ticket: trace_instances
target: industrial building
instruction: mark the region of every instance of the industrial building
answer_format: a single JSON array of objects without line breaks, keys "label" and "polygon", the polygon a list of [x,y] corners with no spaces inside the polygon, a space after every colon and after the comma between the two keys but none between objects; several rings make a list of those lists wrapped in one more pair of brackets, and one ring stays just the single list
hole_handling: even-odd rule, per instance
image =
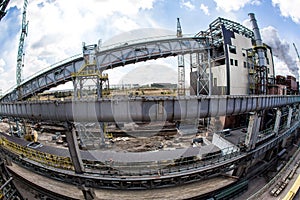
[{"label": "industrial building", "polygon": [[[0,99],[1,132],[0,137],[0,194],[2,199],[86,199],[90,200],[99,198],[116,199],[126,199],[150,197],[152,199],[178,199],[182,197],[186,199],[230,199],[246,191],[251,180],[267,171],[271,178],[277,177],[268,172],[275,168],[278,172],[286,164],[285,169],[294,164],[292,172],[284,176],[284,180],[270,192],[269,197],[278,196],[291,179],[300,165],[294,161],[299,158],[300,96],[294,95],[285,96],[269,94],[296,94],[298,86],[294,77],[275,77],[272,49],[262,42],[254,14],[250,13],[250,19],[253,27],[253,31],[237,23],[220,17],[210,24],[208,30],[200,32],[191,37],[184,37],[178,18],[177,22],[177,35],[172,38],[151,38],[150,40],[126,42],[122,45],[99,49],[98,44],[83,45],[83,54],[64,61],[17,85]],[[164,58],[176,55],[178,59],[178,80],[177,95],[163,91],[160,95],[148,95],[143,91],[121,95],[109,96],[109,78],[105,70],[153,59]],[[47,97],[47,90],[69,81],[73,82],[73,91],[60,91],[51,98],[35,99],[40,93]],[[187,56],[190,61],[191,90],[188,96],[185,92],[185,61]],[[187,132],[181,124],[187,121],[193,122],[197,132]],[[172,87],[175,85],[164,83],[155,83],[156,88]],[[201,126],[200,121],[206,121],[213,129]]]},{"label": "industrial building", "polygon": [[[268,93],[265,91],[261,91],[261,87],[265,88],[272,83],[273,86],[275,79],[275,73],[273,60],[272,49],[267,44],[257,44],[253,32],[241,24],[222,18],[218,18],[210,24],[208,30],[199,32],[196,36],[205,36],[210,38],[210,42],[213,47],[210,53],[210,69],[208,66],[204,72],[195,71],[191,72],[190,76],[191,94],[196,94],[196,90],[200,94],[207,94],[209,84],[208,82],[210,72],[211,74],[211,95],[247,95]],[[264,57],[264,67],[259,66],[258,55],[258,49],[261,51]],[[197,86],[197,72],[201,82],[203,83]],[[207,55],[204,54],[202,59],[207,59],[208,61]],[[263,85],[260,83],[263,79],[264,81]]]}]

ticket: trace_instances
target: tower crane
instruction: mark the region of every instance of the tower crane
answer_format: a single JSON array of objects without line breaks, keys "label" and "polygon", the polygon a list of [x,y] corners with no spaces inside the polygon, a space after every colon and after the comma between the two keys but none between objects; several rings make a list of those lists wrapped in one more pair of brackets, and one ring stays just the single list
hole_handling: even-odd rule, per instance
[{"label": "tower crane", "polygon": [[5,10],[10,0],[0,0],[0,20],[5,16],[6,12]]},{"label": "tower crane", "polygon": [[[182,96],[185,95],[185,70],[184,61],[184,57],[185,56],[181,55],[176,56],[178,57],[178,96]],[[177,37],[182,37],[182,31],[179,18],[177,18]]]},{"label": "tower crane", "polygon": [[293,45],[295,49],[296,53],[298,57],[299,63],[300,61],[300,57],[297,49],[295,43],[293,43]]},{"label": "tower crane", "polygon": [[19,86],[22,80],[22,67],[24,67],[23,61],[24,53],[24,45],[25,37],[27,36],[28,30],[28,21],[26,21],[26,12],[27,8],[28,0],[24,0],[23,10],[22,19],[22,24],[21,35],[20,35],[18,51],[17,60],[16,78],[17,86]]}]

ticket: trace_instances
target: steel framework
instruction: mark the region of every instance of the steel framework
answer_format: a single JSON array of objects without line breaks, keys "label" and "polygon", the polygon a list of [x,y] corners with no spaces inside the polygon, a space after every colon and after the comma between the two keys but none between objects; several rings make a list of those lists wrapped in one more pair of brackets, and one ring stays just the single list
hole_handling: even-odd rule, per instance
[{"label": "steel framework", "polygon": [[[143,41],[138,43],[115,46],[110,48],[101,48],[101,51],[96,51],[96,60],[99,70],[102,71],[130,64],[148,60],[173,56],[189,54],[203,51],[207,49],[207,41],[205,37],[186,37],[178,38],[174,37],[174,38],[165,39],[158,38],[157,40],[147,41]],[[12,101],[23,100],[56,86],[72,80],[72,74],[77,72],[83,67],[83,57],[77,55],[63,62],[36,75],[28,80],[23,82],[20,86],[15,88],[11,91],[3,96],[0,101]],[[18,91],[22,92],[21,98],[19,99]]]},{"label": "steel framework", "polygon": [[85,46],[85,44],[84,43],[83,49],[83,53],[84,61],[83,66],[77,71],[79,72],[72,73],[74,90],[74,99],[76,100],[81,99],[85,99],[89,98],[94,95],[95,92],[97,99],[101,98],[102,96],[103,90],[103,86],[105,86],[106,93],[107,92],[109,92],[109,87],[108,76],[107,74],[103,74],[102,72],[97,65],[96,60],[95,54],[97,50],[97,45],[91,45]]},{"label": "steel framework", "polygon": [[1,20],[6,14],[6,9],[8,4],[10,0],[0,0],[0,22]]}]

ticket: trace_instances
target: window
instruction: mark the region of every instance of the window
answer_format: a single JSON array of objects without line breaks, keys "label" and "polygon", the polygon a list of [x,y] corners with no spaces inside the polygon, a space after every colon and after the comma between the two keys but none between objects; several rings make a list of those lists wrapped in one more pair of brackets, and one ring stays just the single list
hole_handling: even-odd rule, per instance
[{"label": "window", "polygon": [[247,68],[247,64],[244,60],[244,68]]},{"label": "window", "polygon": [[230,59],[230,65],[233,65],[233,59]]},{"label": "window", "polygon": [[243,57],[247,56],[245,54],[245,53],[242,53]]},{"label": "window", "polygon": [[214,78],[213,83],[214,81],[214,86],[217,86],[217,78]]},{"label": "window", "polygon": [[229,52],[235,54],[236,54],[236,46],[230,45],[229,46]]},{"label": "window", "polygon": [[238,60],[235,60],[235,66],[238,66]]}]

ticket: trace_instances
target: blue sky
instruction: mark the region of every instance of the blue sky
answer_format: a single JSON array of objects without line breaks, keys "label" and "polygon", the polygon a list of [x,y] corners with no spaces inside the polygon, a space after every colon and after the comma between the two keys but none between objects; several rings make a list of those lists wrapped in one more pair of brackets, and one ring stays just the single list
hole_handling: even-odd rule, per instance
[{"label": "blue sky", "polygon": [[[104,43],[115,35],[122,34],[118,37],[123,39],[122,32],[145,28],[164,29],[176,31],[176,18],[180,17],[182,28],[184,34],[193,34],[208,28],[209,23],[218,17],[222,17],[247,25],[249,11],[255,13],[258,24],[263,33],[264,41],[270,41],[275,37],[271,34],[277,34],[279,42],[287,48],[290,44],[288,54],[296,62],[296,54],[292,45],[293,41],[300,50],[300,0],[196,0],[87,0],[83,1],[77,0],[70,1],[64,0],[29,0],[27,18],[29,22],[29,31],[25,43],[25,64],[23,77],[27,77],[56,62],[81,52],[82,42],[89,44],[97,43],[100,38]],[[11,0],[7,9],[7,14],[0,22],[0,88],[4,91],[15,84],[15,74],[18,42],[20,35],[21,20],[23,0]],[[135,66],[131,66],[110,72],[112,83],[117,83],[129,70],[148,63],[141,63]],[[277,74],[290,74],[286,64],[281,60],[275,58],[275,69]],[[162,65],[176,69],[175,62],[170,59],[163,59],[155,61]],[[148,35],[143,34],[138,37],[152,36],[153,32]],[[169,34],[169,30],[164,33]]]}]

